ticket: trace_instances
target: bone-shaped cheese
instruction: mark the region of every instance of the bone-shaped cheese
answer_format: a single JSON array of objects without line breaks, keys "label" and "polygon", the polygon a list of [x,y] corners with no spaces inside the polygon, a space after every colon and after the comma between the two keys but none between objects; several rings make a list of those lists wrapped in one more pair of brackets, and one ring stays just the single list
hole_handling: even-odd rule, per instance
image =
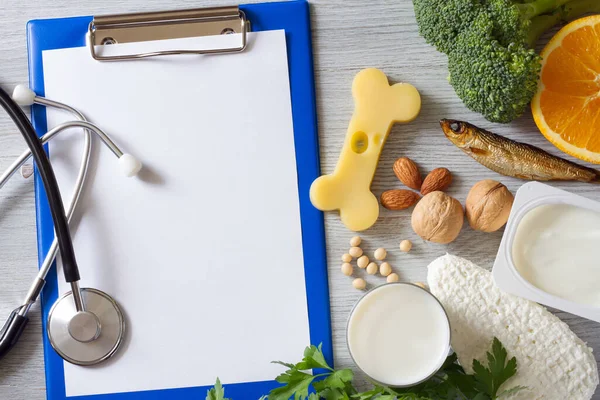
[{"label": "bone-shaped cheese", "polygon": [[339,210],[342,222],[352,231],[361,231],[367,229],[376,222],[379,212],[379,202],[370,189],[381,151],[393,124],[409,122],[415,119],[420,111],[421,102],[419,92],[410,84],[400,83],[390,86],[385,74],[377,69],[372,68],[363,70],[357,74],[353,82],[352,91],[355,103],[355,110],[349,125],[346,138],[334,174],[321,176],[313,182],[310,191],[310,198],[313,205],[322,211]]}]

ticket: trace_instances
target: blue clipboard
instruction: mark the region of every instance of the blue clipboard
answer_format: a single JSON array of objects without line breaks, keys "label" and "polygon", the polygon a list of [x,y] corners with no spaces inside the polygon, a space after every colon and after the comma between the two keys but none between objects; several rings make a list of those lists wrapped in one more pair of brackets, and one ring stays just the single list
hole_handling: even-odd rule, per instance
[{"label": "blue clipboard", "polygon": [[[244,5],[240,6],[251,23],[253,31],[275,30],[284,29],[286,35],[290,80],[295,149],[296,153],[303,246],[311,342],[315,344],[322,343],[326,359],[332,365],[333,361],[324,226],[322,213],[312,206],[309,199],[309,189],[312,181],[320,175],[319,154],[309,8],[308,3],[303,0],[297,1]],[[85,47],[85,38],[92,16],[30,21],[27,26],[30,83],[33,90],[43,96],[45,92],[42,56],[44,50],[78,47]],[[58,295],[57,273],[54,267],[47,277],[47,283],[42,294],[43,333],[47,394],[49,400],[66,400],[63,360],[54,352],[45,333],[48,314]],[[67,397],[69,399],[128,400],[155,400],[204,399],[208,386],[99,395]],[[53,225],[42,182],[36,173],[35,184],[38,248],[39,262],[42,262],[54,238]],[[226,396],[236,400],[257,399],[278,385],[274,380],[261,382],[226,384]],[[46,113],[43,107],[34,104],[32,111],[33,124],[40,136],[47,131]],[[304,349],[298,349],[299,360]]]}]

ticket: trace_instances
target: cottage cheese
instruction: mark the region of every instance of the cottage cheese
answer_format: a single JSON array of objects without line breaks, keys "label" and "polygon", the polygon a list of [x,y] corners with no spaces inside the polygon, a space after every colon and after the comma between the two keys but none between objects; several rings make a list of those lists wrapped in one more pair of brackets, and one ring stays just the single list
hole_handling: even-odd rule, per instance
[{"label": "cottage cheese", "polygon": [[506,347],[510,357],[517,357],[518,373],[504,385],[503,390],[520,384],[529,388],[518,393],[510,399],[527,400],[587,400],[591,398],[599,382],[597,365],[591,349],[573,333],[565,323],[538,304],[503,292],[495,286],[490,272],[481,268],[469,261],[452,255],[445,255],[433,261],[428,268],[428,282],[431,291],[440,301],[447,311],[452,329],[452,346],[466,372],[472,373],[472,359],[478,359],[485,363],[485,353],[490,349],[493,336],[497,337]]}]

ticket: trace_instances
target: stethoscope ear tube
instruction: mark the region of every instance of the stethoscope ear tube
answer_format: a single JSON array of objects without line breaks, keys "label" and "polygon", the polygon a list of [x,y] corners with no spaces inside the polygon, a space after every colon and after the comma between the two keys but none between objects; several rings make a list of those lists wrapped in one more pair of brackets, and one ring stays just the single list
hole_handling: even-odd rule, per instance
[{"label": "stethoscope ear tube", "polygon": [[58,185],[53,169],[40,141],[27,117],[15,101],[0,87],[0,105],[4,108],[18,128],[25,140],[32,153],[45,189],[51,213],[63,263],[63,270],[66,281],[70,283],[79,281],[80,277],[69,229],[68,222]]},{"label": "stethoscope ear tube", "polygon": [[13,311],[0,332],[0,359],[14,347],[28,322],[28,317],[19,315],[20,307]]}]

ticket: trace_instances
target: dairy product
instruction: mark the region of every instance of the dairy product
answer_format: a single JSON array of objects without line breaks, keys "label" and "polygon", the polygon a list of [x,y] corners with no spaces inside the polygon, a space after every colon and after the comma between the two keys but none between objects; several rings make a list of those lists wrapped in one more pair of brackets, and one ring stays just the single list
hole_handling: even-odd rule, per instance
[{"label": "dairy product", "polygon": [[425,290],[412,284],[400,283],[381,285],[365,295],[356,305],[349,318],[347,336],[349,351],[357,366],[373,379],[389,386],[408,386],[419,382],[427,378],[439,369],[448,355],[450,342],[450,326],[444,309],[434,296]]},{"label": "dairy product", "polygon": [[600,213],[576,205],[559,203],[540,205],[527,212],[518,224],[512,244],[512,260],[516,269],[523,278],[538,288],[553,295],[581,304],[600,306]]},{"label": "dairy product", "polygon": [[[551,213],[546,213],[547,209],[538,209],[538,207],[549,205],[569,205],[583,209],[576,211],[589,211],[588,215],[594,218],[593,212],[600,214],[600,203],[538,182],[530,182],[523,185],[516,193],[511,213],[504,232],[493,268],[493,276],[495,284],[503,291],[517,296],[589,319],[600,322],[600,307],[567,299],[537,287],[533,277],[526,278],[516,265],[516,261],[513,255],[513,244],[518,243],[529,243],[531,238],[521,236],[521,239],[515,240],[519,226],[525,216],[535,217],[537,213],[529,214],[532,210],[537,210],[544,215],[551,217]],[[566,229],[559,228],[554,231],[561,235],[564,234],[563,239],[555,240],[549,250],[558,257],[569,259],[575,256],[573,250],[581,254],[581,243],[574,244]],[[595,236],[592,230],[585,234],[584,229],[593,228],[591,220],[580,223],[577,235],[586,242]],[[529,231],[531,235],[537,234],[528,228],[529,223],[525,222],[521,227],[521,233]],[[582,263],[578,263],[571,272],[579,275]],[[523,255],[530,257],[533,247],[523,251]],[[554,224],[565,224],[569,221],[548,221]],[[575,278],[567,276],[566,284]],[[587,277],[592,280],[596,271]],[[527,269],[520,265],[522,271]],[[557,290],[565,290],[558,288],[553,288]]]},{"label": "dairy product", "polygon": [[507,293],[496,286],[490,272],[465,259],[451,255],[445,255],[433,261],[428,267],[428,283],[431,291],[445,307],[452,327],[452,347],[466,372],[473,373],[473,360],[477,359],[486,365],[486,354],[490,349],[494,337],[498,338],[506,348],[509,356],[517,359],[517,373],[501,387],[501,391],[520,386],[528,387],[512,396],[499,396],[503,400],[588,400],[592,398],[599,381],[597,364],[591,349],[571,331],[568,325],[536,303]]},{"label": "dairy product", "polygon": [[415,119],[419,113],[421,105],[420,95],[416,88],[409,84],[399,83],[390,86],[386,75],[378,69],[368,68],[358,73],[353,81],[352,90],[355,106],[354,112],[348,128],[346,138],[335,170],[332,174],[321,176],[313,182],[310,191],[310,198],[313,205],[323,211],[339,210],[342,221],[348,229],[355,231],[365,230],[375,223],[379,214],[379,201],[370,190],[371,182],[377,167],[381,151],[394,123],[406,123]]}]

